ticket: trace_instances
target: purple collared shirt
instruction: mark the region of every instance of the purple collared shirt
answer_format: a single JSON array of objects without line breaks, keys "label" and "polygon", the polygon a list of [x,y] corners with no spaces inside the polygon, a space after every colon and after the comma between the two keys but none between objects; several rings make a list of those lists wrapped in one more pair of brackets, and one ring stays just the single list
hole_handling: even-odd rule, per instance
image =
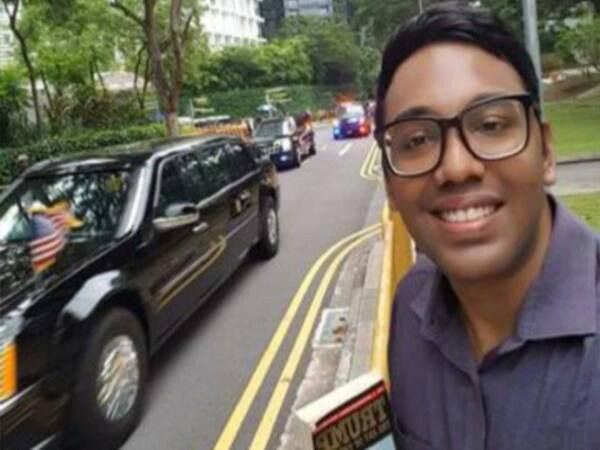
[{"label": "purple collared shirt", "polygon": [[398,287],[394,306],[388,356],[391,381],[391,401],[396,423],[396,436],[406,450],[600,450],[600,434],[600,237],[582,224],[562,205],[552,200],[554,207],[553,229],[550,244],[542,270],[528,292],[517,322],[514,334],[477,364],[471,352],[467,335],[459,318],[457,304],[448,283],[437,268],[425,258],[418,261]]}]

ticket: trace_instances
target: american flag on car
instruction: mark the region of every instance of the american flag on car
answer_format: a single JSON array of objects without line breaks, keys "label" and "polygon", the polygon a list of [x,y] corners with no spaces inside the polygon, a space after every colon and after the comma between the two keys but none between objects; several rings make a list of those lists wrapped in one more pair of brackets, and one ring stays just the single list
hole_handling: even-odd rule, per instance
[{"label": "american flag on car", "polygon": [[57,256],[64,248],[67,242],[67,235],[71,228],[79,227],[83,224],[73,217],[69,210],[68,205],[61,203],[49,208],[37,208],[33,211],[31,216],[32,238],[29,244],[32,265],[34,273],[38,274],[52,266],[56,261]]}]

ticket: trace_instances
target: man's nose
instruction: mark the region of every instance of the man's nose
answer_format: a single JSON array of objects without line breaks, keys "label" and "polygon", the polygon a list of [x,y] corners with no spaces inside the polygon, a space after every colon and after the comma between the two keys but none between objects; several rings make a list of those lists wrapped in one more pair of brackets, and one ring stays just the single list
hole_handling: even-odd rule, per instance
[{"label": "man's nose", "polygon": [[456,128],[450,128],[446,133],[445,147],[439,164],[434,173],[435,182],[440,186],[447,183],[458,184],[465,182],[471,179],[483,178],[485,170],[484,163],[469,151],[459,132]]}]

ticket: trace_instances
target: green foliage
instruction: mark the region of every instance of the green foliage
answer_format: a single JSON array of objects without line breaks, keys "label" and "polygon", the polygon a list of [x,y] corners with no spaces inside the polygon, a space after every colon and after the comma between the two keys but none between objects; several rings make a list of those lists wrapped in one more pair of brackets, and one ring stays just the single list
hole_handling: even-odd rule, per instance
[{"label": "green foliage", "polygon": [[342,21],[326,18],[303,16],[295,16],[285,20],[279,35],[283,37],[300,37],[304,40],[306,52],[310,60],[314,72],[313,81],[317,84],[331,85],[335,84],[339,85],[355,82],[359,69],[360,49],[357,44],[355,36],[348,24]]},{"label": "green foliage", "polygon": [[413,16],[418,13],[418,0],[353,0],[354,10],[355,11],[352,25],[355,31],[360,32],[364,29],[372,40],[371,44],[377,48],[382,49],[394,30],[400,25]]},{"label": "green foliage", "polygon": [[261,46],[232,46],[211,54],[207,52],[200,55],[198,59],[192,63],[193,70],[186,82],[186,91],[197,94],[213,91],[254,87],[266,87],[284,84],[301,84],[310,82],[312,78],[312,69],[310,61],[304,47],[304,41],[300,38],[280,39]]},{"label": "green foliage", "polygon": [[81,134],[44,139],[34,144],[13,148],[4,148],[0,154],[0,184],[6,185],[20,173],[20,169],[17,163],[17,157],[22,154],[27,154],[30,164],[47,159],[70,154],[102,149],[106,147],[156,138],[164,137],[164,127],[159,123],[150,125],[108,130],[96,132],[89,132]]},{"label": "green foliage", "polygon": [[37,69],[57,91],[62,92],[74,85],[88,85],[95,86],[100,70],[107,70],[114,62],[115,49],[117,42],[118,30],[124,28],[122,19],[114,15],[106,0],[61,0],[64,8],[58,10],[54,3],[39,1],[30,3],[23,9],[22,26],[30,32],[31,51],[35,52]]},{"label": "green foliage", "polygon": [[591,193],[587,194],[565,196],[561,198],[571,210],[591,227],[600,232],[600,193]]},{"label": "green foliage", "polygon": [[374,98],[377,80],[381,64],[381,55],[379,51],[370,47],[363,47],[361,51],[359,62],[359,68],[357,84],[362,97],[367,98]]},{"label": "green foliage", "polygon": [[[229,115],[233,117],[251,117],[255,116],[257,107],[265,103],[265,88],[248,88],[250,89],[234,90],[223,92],[214,92],[207,95],[210,104],[214,109],[213,115]],[[330,109],[334,106],[336,94],[345,91],[353,91],[352,86],[338,86],[334,87],[320,86],[294,85],[296,86],[286,86],[286,95],[292,100],[285,105],[286,111],[291,114],[307,110],[315,111],[321,109]]]},{"label": "green foliage", "polygon": [[12,144],[18,140],[21,133],[25,131],[27,127],[25,109],[27,105],[27,92],[23,85],[24,79],[24,74],[22,70],[15,66],[10,66],[0,70],[0,145],[8,145]]},{"label": "green foliage", "polygon": [[591,66],[600,72],[600,18],[596,17],[589,17],[582,20],[579,25],[571,29],[565,29],[560,35],[558,46],[559,52],[566,58],[572,58],[580,64],[586,66]]}]

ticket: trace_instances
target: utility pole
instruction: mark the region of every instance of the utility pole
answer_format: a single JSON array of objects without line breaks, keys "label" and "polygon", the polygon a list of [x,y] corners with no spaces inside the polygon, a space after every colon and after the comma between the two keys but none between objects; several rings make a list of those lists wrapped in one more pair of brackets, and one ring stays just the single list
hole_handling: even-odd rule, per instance
[{"label": "utility pole", "polygon": [[537,8],[536,0],[522,0],[523,16],[526,46],[533,61],[538,78],[538,84],[540,96],[540,106],[543,110],[543,103],[542,99],[543,95],[542,89],[543,87],[541,82],[542,74],[538,29]]},{"label": "utility pole", "polygon": [[422,14],[423,12],[423,0],[418,0],[419,12],[419,14]]}]

